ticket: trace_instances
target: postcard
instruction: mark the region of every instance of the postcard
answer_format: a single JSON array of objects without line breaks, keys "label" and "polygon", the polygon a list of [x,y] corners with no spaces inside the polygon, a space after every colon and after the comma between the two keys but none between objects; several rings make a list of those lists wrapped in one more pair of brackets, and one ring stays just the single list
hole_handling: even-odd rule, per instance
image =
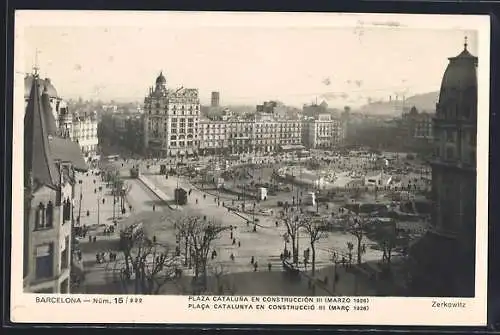
[{"label": "postcard", "polygon": [[94,323],[223,324],[486,325],[487,265],[490,22],[488,16],[383,14],[215,12],[21,11],[15,14],[12,203],[11,315],[13,323]]}]

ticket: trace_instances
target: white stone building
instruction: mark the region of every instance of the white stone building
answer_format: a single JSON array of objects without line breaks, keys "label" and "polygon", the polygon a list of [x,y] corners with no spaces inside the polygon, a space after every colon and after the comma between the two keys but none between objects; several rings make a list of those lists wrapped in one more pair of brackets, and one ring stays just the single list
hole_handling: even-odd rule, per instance
[{"label": "white stone building", "polygon": [[144,99],[145,131],[145,143],[146,149],[152,156],[159,157],[197,154],[200,140],[199,129],[200,103],[197,89],[180,88],[173,90],[167,88],[166,77],[162,73],[156,78],[155,88],[151,87],[148,96]]}]

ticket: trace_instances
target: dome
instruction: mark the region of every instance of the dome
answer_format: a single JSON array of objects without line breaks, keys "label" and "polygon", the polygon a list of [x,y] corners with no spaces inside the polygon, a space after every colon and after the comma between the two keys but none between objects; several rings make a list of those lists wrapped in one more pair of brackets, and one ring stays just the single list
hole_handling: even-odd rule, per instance
[{"label": "dome", "polygon": [[161,71],[160,74],[156,79],[156,84],[159,85],[159,84],[161,85],[166,84],[166,79],[164,75],[163,75]]},{"label": "dome", "polygon": [[[38,80],[41,90],[39,91],[43,92],[46,91],[46,92],[50,98],[57,98],[59,97],[57,92],[55,88],[51,82],[48,78],[43,79],[39,78]],[[33,75],[27,75],[24,80],[25,92],[24,96],[26,100],[27,99],[29,98],[33,79]]]},{"label": "dome", "polygon": [[437,115],[448,118],[464,118],[467,119],[477,117],[477,64],[478,58],[472,55],[467,49],[466,43],[464,49],[458,56],[449,58],[449,63],[443,76],[437,107]]}]

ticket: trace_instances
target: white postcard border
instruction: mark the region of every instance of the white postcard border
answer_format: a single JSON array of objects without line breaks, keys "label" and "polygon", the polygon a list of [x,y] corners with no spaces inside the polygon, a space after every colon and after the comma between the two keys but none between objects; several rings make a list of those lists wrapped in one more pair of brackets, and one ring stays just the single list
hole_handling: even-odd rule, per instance
[{"label": "white postcard border", "polygon": [[[118,26],[145,25],[164,25],[167,21],[163,15],[169,15],[168,25],[189,27],[205,25],[227,27],[239,26],[292,27],[372,27],[379,26],[424,29],[449,29],[476,30],[478,34],[478,96],[477,179],[476,298],[437,298],[369,297],[370,311],[344,312],[333,312],[328,309],[311,311],[271,311],[266,303],[264,310],[195,310],[187,308],[189,301],[187,296],[140,296],[142,303],[99,304],[85,303],[64,303],[64,299],[86,299],[101,298],[114,299],[120,296],[56,295],[62,299],[63,303],[36,303],[36,297],[51,296],[24,293],[22,285],[22,251],[23,193],[19,186],[23,184],[23,155],[23,135],[24,79],[15,73],[14,82],[12,210],[12,227],[11,320],[17,322],[78,323],[160,323],[165,324],[188,323],[253,324],[338,324],[371,325],[485,325],[487,312],[488,198],[489,88],[490,50],[490,22],[488,16],[384,14],[258,13],[166,13],[153,12],[27,11],[17,11],[15,23],[15,69],[24,73],[23,28],[29,26],[78,26],[95,25]],[[467,308],[433,308],[433,302],[464,302]],[[196,18],[186,26],[186,16]],[[122,296],[132,298],[137,296]]]}]

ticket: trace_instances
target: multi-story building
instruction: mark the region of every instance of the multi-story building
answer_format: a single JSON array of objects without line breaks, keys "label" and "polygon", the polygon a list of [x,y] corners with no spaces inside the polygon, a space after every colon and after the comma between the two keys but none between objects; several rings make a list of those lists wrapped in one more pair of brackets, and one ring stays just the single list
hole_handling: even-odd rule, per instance
[{"label": "multi-story building", "polygon": [[431,141],[433,140],[433,119],[434,115],[430,113],[422,112],[421,111],[415,121],[413,137],[416,139],[421,139]]},{"label": "multi-story building", "polygon": [[432,188],[433,206],[431,228],[410,250],[412,265],[412,275],[411,288],[413,294],[427,296],[447,296],[474,297],[475,287],[475,251],[476,229],[476,148],[477,122],[477,65],[478,59],[469,52],[465,43],[465,48],[458,56],[449,58],[449,63],[443,77],[433,125],[434,145],[435,150],[432,164]]},{"label": "multi-story building", "polygon": [[220,117],[215,119],[204,119],[200,121],[200,132],[201,136],[200,145],[200,150],[202,154],[208,154],[213,153],[217,154],[228,153],[234,154],[247,153],[268,153],[278,151],[285,145],[301,145],[301,129],[302,123],[298,120],[290,120],[276,119],[269,115],[257,115],[255,118],[250,120]]},{"label": "multi-story building", "polygon": [[228,122],[220,119],[200,119],[199,129],[201,138],[200,139],[200,153],[204,155],[211,154],[224,154],[229,152],[229,147],[230,125]]},{"label": "multi-story building", "polygon": [[198,132],[200,112],[200,102],[197,89],[188,89],[183,87],[173,90],[167,89],[166,77],[161,73],[156,79],[155,88],[151,87],[148,95],[144,101],[145,118],[144,123],[146,140],[145,145],[150,154],[154,156],[159,157],[196,154],[199,146],[200,137]]},{"label": "multi-story building", "polygon": [[[98,122],[96,113],[85,113],[81,115],[75,111],[70,111],[66,103],[58,94],[50,79],[46,78],[45,79],[37,78],[36,80],[40,87],[40,91],[48,96],[49,102],[55,121],[56,126],[62,136],[68,137],[72,140],[78,143],[85,156],[90,158],[96,154],[98,149],[98,139],[97,132]],[[26,108],[30,97],[31,89],[34,79],[32,74],[25,76],[25,106]]]},{"label": "multi-story building", "polygon": [[298,120],[277,119],[267,115],[258,115],[254,125],[253,140],[253,151],[257,153],[266,153],[280,151],[284,146],[293,145],[300,145],[302,141],[301,135],[302,129],[302,123]]},{"label": "multi-story building", "polygon": [[70,112],[65,104],[60,108],[59,115],[59,125],[63,132],[67,136],[73,141],[78,143],[85,157],[91,158],[96,155],[98,148],[98,138],[97,131],[98,125],[97,114],[96,112],[79,114],[78,112]]},{"label": "multi-story building", "polygon": [[70,289],[70,274],[72,254],[71,250],[74,189],[77,171],[86,171],[87,167],[80,150],[76,143],[66,138],[62,138],[58,129],[50,101],[49,89],[44,87],[35,70],[26,107],[24,126],[24,243],[23,269],[24,287],[25,292],[50,293],[68,293]]},{"label": "multi-story building", "polygon": [[320,115],[326,114],[328,111],[328,104],[324,101],[319,105],[315,103],[310,105],[304,105],[303,108],[303,116],[305,117],[312,118],[316,118]]},{"label": "multi-story building", "polygon": [[343,142],[344,137],[344,128],[342,120],[332,119],[331,114],[321,114],[314,118],[307,118],[303,121],[302,130],[302,142],[306,147],[314,149],[319,148],[331,148]]},{"label": "multi-story building", "polygon": [[235,119],[227,120],[226,131],[228,142],[228,151],[233,154],[249,153],[253,152],[253,147],[252,143],[254,127],[255,120]]},{"label": "multi-story building", "polygon": [[220,93],[218,92],[212,92],[211,95],[211,107],[219,107],[220,103]]}]

